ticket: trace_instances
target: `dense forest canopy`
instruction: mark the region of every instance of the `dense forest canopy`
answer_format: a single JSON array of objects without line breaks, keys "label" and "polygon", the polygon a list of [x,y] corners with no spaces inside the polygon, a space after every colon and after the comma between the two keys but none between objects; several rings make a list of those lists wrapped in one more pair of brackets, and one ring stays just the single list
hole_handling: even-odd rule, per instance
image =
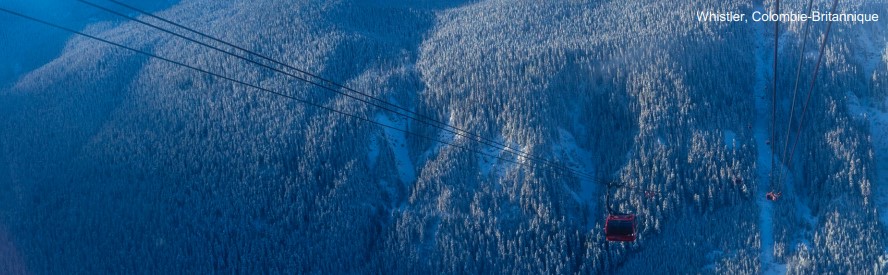
[{"label": "dense forest canopy", "polygon": [[[542,273],[698,274],[821,273],[884,274],[888,268],[885,233],[888,222],[888,61],[888,25],[833,23],[817,74],[813,76],[828,24],[782,23],[774,71],[774,31],[772,23],[700,22],[696,17],[701,10],[750,12],[773,10],[776,1],[591,1],[458,1],[185,0],[160,4],[126,1],[168,19],[444,123],[554,163],[540,166],[504,149],[422,123],[135,22],[104,13],[87,24],[58,20],[92,35],[374,121],[393,128],[384,128],[81,36],[63,36],[49,28],[0,14],[0,34],[31,32],[60,36],[65,48],[19,58],[37,64],[15,67],[14,61],[0,63],[0,106],[0,274],[129,273]],[[613,211],[637,214],[639,239],[632,243],[606,243],[603,233],[604,218]],[[838,11],[888,14],[888,6],[877,1],[839,0]],[[0,40],[0,57],[27,51],[27,42]],[[808,0],[779,1],[783,10],[806,11]],[[787,135],[799,141],[793,155],[782,159]],[[776,189],[769,181],[771,168],[786,175]],[[782,191],[779,201],[764,200],[765,192]],[[636,188],[608,188],[601,182],[615,182]],[[814,9],[828,10],[832,1],[817,1]],[[570,167],[587,175],[581,176],[551,167]],[[81,5],[71,12],[101,13]],[[397,129],[447,142],[435,142]],[[23,5],[0,4],[12,10]]]}]

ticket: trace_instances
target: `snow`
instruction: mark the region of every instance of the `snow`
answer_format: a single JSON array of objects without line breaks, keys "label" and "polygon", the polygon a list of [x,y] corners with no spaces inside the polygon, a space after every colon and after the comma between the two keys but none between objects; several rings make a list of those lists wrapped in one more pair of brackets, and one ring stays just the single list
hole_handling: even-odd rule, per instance
[{"label": "snow", "polygon": [[[572,175],[565,173],[570,176],[576,176],[580,184],[578,189],[568,188],[568,192],[575,201],[586,207],[588,211],[593,212],[597,206],[597,196],[599,189],[599,184],[593,180],[595,170],[591,152],[579,146],[574,136],[564,129],[559,129],[559,142],[552,146],[552,152],[558,162],[563,162],[569,169],[584,175]],[[484,176],[490,176],[491,172],[495,172],[495,177],[503,177],[506,171],[516,164],[510,163],[502,163],[496,158],[491,156],[499,156],[508,157],[514,154],[508,153],[504,154],[504,150],[490,146],[485,146],[481,151],[485,154],[478,154],[478,162],[480,173]],[[506,144],[508,148],[521,149],[515,144],[507,144],[501,139],[496,141],[501,144]],[[590,230],[595,224],[591,220],[587,222],[587,226]],[[517,161],[523,161],[521,157]]]},{"label": "snow", "polygon": [[[578,146],[575,137],[563,129],[559,129],[560,142],[552,147],[556,157],[567,165],[571,169],[586,176],[578,177],[580,184],[580,189],[571,191],[575,200],[586,206],[589,212],[594,211],[597,206],[596,194],[598,194],[599,183],[590,178],[595,176],[595,171],[591,152]],[[587,221],[587,226],[590,230],[593,225],[592,221]]]},{"label": "snow", "polygon": [[[496,171],[496,177],[501,177],[505,175],[506,170],[515,163],[500,163],[500,160],[493,156],[505,157],[513,155],[511,154],[503,155],[504,151],[503,149],[495,147],[486,144],[481,150],[484,154],[478,154],[478,160],[479,170],[482,176],[489,176],[492,171]],[[514,144],[507,144],[502,138],[498,138],[495,143],[507,145],[508,148],[519,148]]]},{"label": "snow", "polygon": [[368,161],[369,165],[371,168],[376,166],[376,161],[378,158],[381,149],[380,146],[379,141],[377,136],[372,136],[370,139],[370,143],[368,146]]},{"label": "snow", "polygon": [[882,225],[888,227],[888,113],[881,111],[879,109],[861,105],[852,94],[849,98],[849,109],[855,116],[864,116],[868,119],[871,133],[873,150],[875,154],[876,174],[875,186],[873,188],[875,191],[874,197],[879,213],[879,218]]},{"label": "snow", "polygon": [[888,113],[877,111],[871,109],[869,117],[872,134],[872,141],[875,153],[875,161],[877,168],[876,190],[875,199],[880,215],[880,221],[888,228]]},{"label": "snow", "polygon": [[[879,218],[882,225],[888,227],[888,113],[879,109],[860,102],[853,93],[848,92],[848,106],[853,115],[865,117],[869,122],[876,167],[876,178],[872,189],[875,190],[874,198],[879,214]],[[872,37],[865,35],[856,35],[855,37],[860,42],[852,44],[861,47],[855,51],[860,53],[860,60],[866,75],[873,75],[874,71],[881,66],[888,64],[888,40],[884,37]],[[870,26],[876,28],[884,28],[884,26]],[[888,106],[888,100],[881,105]],[[880,49],[879,45],[884,43],[884,47]],[[882,54],[881,59],[878,57]]]},{"label": "snow", "polygon": [[761,247],[760,261],[762,274],[786,274],[786,265],[778,263],[774,257],[774,243],[773,204],[765,198],[764,192],[769,189],[772,151],[767,142],[769,138],[769,119],[771,115],[770,106],[766,100],[768,77],[773,72],[767,59],[774,57],[768,53],[774,48],[769,43],[773,40],[765,39],[765,30],[766,24],[759,24],[756,29],[756,61],[754,94],[755,98],[756,116],[754,135],[758,152],[756,164],[759,191],[756,195],[756,202],[760,208],[759,224]]},{"label": "snow", "polygon": [[884,36],[872,36],[866,34],[885,33],[888,29],[882,24],[867,24],[860,27],[871,28],[869,31],[857,31],[852,34],[853,39],[857,39],[856,43],[850,43],[851,46],[855,48],[852,51],[859,54],[853,55],[857,63],[862,65],[865,75],[870,76],[876,68],[883,64],[882,60],[887,58],[881,55],[888,54],[888,52],[884,52],[884,49],[888,48],[888,39]]},{"label": "snow", "polygon": [[490,146],[485,146],[481,151],[488,155],[478,154],[478,162],[479,170],[482,176],[488,176],[494,167],[495,162],[496,164],[496,159],[490,156],[491,155],[496,155],[496,150]]},{"label": "snow", "polygon": [[[849,92],[848,106],[853,115],[864,117],[869,121],[876,168],[876,177],[873,188],[874,192],[874,201],[879,212],[879,218],[882,225],[888,228],[888,113],[875,107],[867,106],[867,104],[861,103],[853,93]],[[867,75],[872,75],[875,70],[879,67],[888,64],[888,42],[884,41],[873,41],[879,39],[863,35],[857,35],[856,37],[861,42],[854,45],[860,45],[861,49],[857,49],[861,57],[861,62]],[[879,49],[878,45],[886,43],[883,49]],[[888,106],[888,100],[881,105]],[[879,53],[883,53],[881,60],[879,57]],[[888,40],[883,37],[882,40]]]},{"label": "snow", "polygon": [[724,251],[718,249],[714,249],[706,254],[705,258],[706,258],[707,263],[702,269],[704,273],[710,273],[715,274],[716,270],[717,271],[716,267],[716,263],[718,259],[721,259],[725,257],[725,255]]},{"label": "snow", "polygon": [[[385,128],[384,133],[385,138],[388,145],[393,151],[400,180],[404,183],[408,183],[413,182],[416,178],[416,174],[415,169],[409,155],[406,139],[406,133],[395,129]],[[376,121],[383,124],[406,130],[407,128],[405,119],[391,119],[387,116],[382,114],[376,115]]]},{"label": "snow", "polygon": [[732,131],[728,130],[724,130],[724,141],[728,148],[733,148],[735,147],[737,142],[736,135],[737,134]]}]

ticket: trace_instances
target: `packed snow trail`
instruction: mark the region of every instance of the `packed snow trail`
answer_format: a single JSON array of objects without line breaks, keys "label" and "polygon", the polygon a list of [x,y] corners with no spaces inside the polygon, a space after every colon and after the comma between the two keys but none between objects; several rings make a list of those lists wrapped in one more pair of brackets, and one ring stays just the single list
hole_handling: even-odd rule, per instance
[{"label": "packed snow trail", "polygon": [[[773,251],[774,246],[773,203],[767,200],[764,195],[770,188],[771,158],[772,151],[767,142],[769,138],[769,120],[772,116],[769,103],[766,99],[769,95],[768,80],[767,76],[773,73],[772,63],[768,61],[772,59],[773,41],[765,38],[765,28],[774,25],[762,24],[756,24],[755,29],[755,73],[754,96],[756,111],[756,117],[754,129],[754,136],[756,141],[757,155],[756,165],[758,180],[758,190],[755,196],[760,210],[759,219],[759,225],[761,246],[760,261],[762,274],[786,274],[786,266],[775,262]],[[763,7],[757,5],[757,10],[764,11]]]}]

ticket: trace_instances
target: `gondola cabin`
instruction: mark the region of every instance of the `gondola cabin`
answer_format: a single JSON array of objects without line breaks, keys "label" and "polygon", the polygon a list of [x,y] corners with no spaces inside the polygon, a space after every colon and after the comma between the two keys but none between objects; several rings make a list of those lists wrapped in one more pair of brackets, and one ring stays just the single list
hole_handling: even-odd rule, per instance
[{"label": "gondola cabin", "polygon": [[637,225],[636,216],[631,214],[613,214],[608,216],[605,225],[605,235],[607,241],[632,242],[636,240],[636,235]]}]

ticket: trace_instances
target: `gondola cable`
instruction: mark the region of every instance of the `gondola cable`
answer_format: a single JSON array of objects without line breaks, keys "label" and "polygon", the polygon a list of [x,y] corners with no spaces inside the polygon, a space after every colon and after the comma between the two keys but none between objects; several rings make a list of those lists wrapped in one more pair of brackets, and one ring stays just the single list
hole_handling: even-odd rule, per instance
[{"label": "gondola cable", "polygon": [[[786,156],[789,145],[790,138],[792,130],[792,126],[795,110],[797,95],[804,58],[810,29],[812,23],[808,21],[805,23],[805,27],[801,42],[802,43],[800,51],[799,61],[797,67],[796,74],[794,82],[793,93],[789,115],[787,122],[787,126],[783,148],[780,161],[781,164],[786,164]],[[784,173],[784,169],[781,167],[778,171],[777,181],[779,186],[782,186],[782,181]],[[808,5],[808,11],[807,13],[810,17],[813,12],[813,0],[809,0]],[[788,165],[786,168],[789,169]]]},{"label": "gondola cable", "polygon": [[[269,89],[224,75],[190,65],[115,42],[79,31],[37,18],[0,7],[0,11],[74,34],[134,52],[143,55],[196,71],[211,76],[238,84],[274,95],[286,98],[313,107],[369,123],[378,127],[390,129],[414,136],[460,149],[526,167],[535,168],[543,168],[548,167],[553,171],[562,175],[572,175],[589,180],[595,183],[602,184],[602,182],[594,178],[575,173],[563,166],[547,164],[541,165],[530,159],[525,159],[525,161],[513,160],[476,150],[469,147],[445,141],[375,121],[371,119],[315,103],[308,100],[284,93]],[[631,186],[623,186],[622,188],[645,191],[651,191],[639,187]]]},{"label": "gondola cable", "polygon": [[[797,146],[804,122],[805,117],[816,82],[820,67],[825,53],[825,49],[827,45],[832,24],[832,20],[827,23],[827,28],[821,43],[818,59],[811,77],[810,85],[802,111],[799,117],[799,122],[796,130],[796,134],[787,158],[787,167],[791,166],[792,159]],[[838,0],[834,0],[832,6],[831,13],[835,13],[838,4]]]},{"label": "gondola cable", "polygon": [[[68,28],[46,21],[3,8],[0,8],[1,11],[75,34],[137,53],[196,71],[210,76],[222,79],[275,95],[297,101],[297,102],[328,111],[347,117],[367,122],[377,126],[398,131],[447,145],[459,148],[487,156],[492,157],[522,165],[527,165],[522,162],[503,158],[489,154],[463,146],[408,131],[363,117],[318,104],[298,97],[261,87],[256,84],[252,84],[200,68],[134,48],[115,42]],[[528,167],[539,167],[532,165]],[[552,168],[558,168],[553,166]]]},{"label": "gondola cable", "polygon": [[[779,38],[779,20],[774,20],[774,47],[773,56],[772,103],[771,139],[774,141],[767,145],[771,148],[771,161],[769,177],[771,192],[775,189],[775,184],[776,184],[774,175],[775,167],[775,158],[776,160],[775,152],[777,147],[776,136],[776,126],[777,128],[776,120],[777,100],[778,60]],[[776,0],[775,10],[774,14],[779,14],[780,10],[780,1]]]},{"label": "gondola cable", "polygon": [[[183,25],[114,0],[110,1],[133,10],[150,17],[189,31],[198,35],[234,48],[251,55],[275,64],[304,74],[336,87],[332,88],[317,82],[271,66],[200,41],[144,21],[139,19],[84,0],[77,0],[80,2],[155,29],[198,44],[245,61],[305,82],[315,86],[384,110],[395,114],[403,118],[415,121],[455,135],[471,139],[476,142],[526,158],[554,165],[552,161],[508,146],[502,143],[495,141],[423,115],[418,114],[408,109],[350,88],[346,86],[294,67],[266,56],[192,29]],[[564,167],[574,173],[591,179],[592,175],[578,171],[569,167]],[[337,89],[343,89],[363,96],[368,99],[362,99]],[[372,100],[380,102],[388,107],[370,101]],[[406,114],[401,112],[405,110]]]}]

